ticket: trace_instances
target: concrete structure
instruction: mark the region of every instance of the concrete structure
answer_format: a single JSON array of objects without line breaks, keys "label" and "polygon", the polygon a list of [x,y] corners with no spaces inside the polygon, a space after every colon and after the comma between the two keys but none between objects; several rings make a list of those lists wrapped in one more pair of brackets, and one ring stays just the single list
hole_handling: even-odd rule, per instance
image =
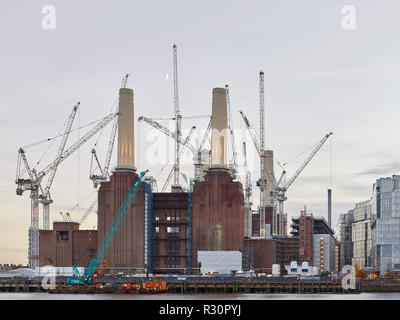
[{"label": "concrete structure", "polygon": [[318,267],[321,273],[324,272],[329,272],[336,271],[335,262],[335,246],[336,242],[332,234],[328,233],[324,234],[314,234],[314,238],[313,243],[314,243],[313,254],[313,266]]},{"label": "concrete structure", "polygon": [[302,211],[299,218],[292,218],[292,234],[299,237],[299,250],[300,260],[303,262],[308,262],[310,266],[318,267],[321,272],[326,271],[330,272],[336,270],[335,265],[335,249],[336,241],[334,237],[334,231],[329,226],[326,220],[322,217],[314,217],[312,214],[308,214]]},{"label": "concrete structure", "polygon": [[[267,237],[271,237],[272,235],[272,229],[273,219],[275,212],[275,207],[270,205],[269,205],[265,207],[265,217],[266,233]],[[252,237],[260,237],[260,227],[259,229],[260,223],[260,216],[258,211],[252,211],[251,220],[252,218],[252,226],[251,224],[252,230]]]},{"label": "concrete structure", "polygon": [[[135,200],[129,210],[119,230],[109,248],[105,258],[109,267],[115,267],[124,268],[129,267],[141,269],[145,269],[145,189],[146,183],[143,183],[137,193]],[[110,181],[101,183],[98,194],[98,240],[100,244],[111,225],[117,212],[130,189],[139,177],[133,169],[116,169],[110,177]]]},{"label": "concrete structure", "polygon": [[339,217],[339,223],[340,255],[340,259],[339,268],[342,269],[346,265],[352,265],[353,252],[352,231],[352,224],[354,220],[354,210],[350,210],[345,214],[341,214]]},{"label": "concrete structure", "polygon": [[192,268],[198,269],[197,260],[197,250],[216,251],[239,251],[242,249],[244,236],[244,202],[243,191],[241,183],[233,180],[227,169],[220,169],[210,168],[205,177],[205,181],[199,181],[195,183],[192,195],[192,221],[193,225],[192,234]]},{"label": "concrete structure", "polygon": [[[271,150],[265,150],[264,153],[264,169],[272,176],[274,176],[274,160],[273,151]],[[268,177],[268,174],[265,174],[266,183],[265,194],[265,204],[268,205],[272,205],[274,204],[272,200],[271,194],[272,188],[273,187],[272,183]]]},{"label": "concrete structure", "polygon": [[128,88],[120,88],[119,95],[119,113],[120,113],[118,121],[118,144],[117,167],[119,169],[135,169],[135,160],[134,137],[134,113],[133,94],[133,90]]},{"label": "concrete structure", "polygon": [[299,241],[298,237],[281,237],[283,238],[269,239],[245,239],[242,253],[243,259],[243,270],[254,270],[271,274],[272,270],[272,265],[276,264],[280,265],[280,271],[283,275],[285,272],[284,266],[292,261],[299,262]]},{"label": "concrete structure", "polygon": [[[117,167],[110,177],[110,181],[101,183],[98,194],[98,240],[100,244],[111,225],[117,212],[130,189],[138,178],[135,167],[134,154],[134,113],[133,90],[128,88],[121,88],[119,92],[119,113],[120,111],[118,126],[118,154]],[[110,267],[130,267],[142,269],[145,268],[147,256],[145,250],[145,185],[148,184],[143,183],[138,191],[136,198],[112,243],[105,258]]]},{"label": "concrete structure", "polygon": [[243,270],[254,270],[259,272],[272,273],[272,265],[276,264],[276,240],[270,239],[245,239],[242,252],[243,262],[242,261]]},{"label": "concrete structure", "polygon": [[53,222],[53,230],[40,230],[40,245],[39,266],[42,267],[48,265],[55,267],[72,267],[72,265],[76,264],[80,267],[88,267],[90,262],[97,250],[97,230],[79,230],[79,224],[74,222]]},{"label": "concrete structure", "polygon": [[332,204],[332,190],[330,189],[328,189],[328,223],[329,227],[333,227],[331,225],[331,220]]},{"label": "concrete structure", "polygon": [[227,109],[226,88],[214,88],[212,94],[212,116],[211,139],[211,167],[218,168],[227,168],[227,145],[228,141],[227,120]]},{"label": "concrete structure", "polygon": [[153,193],[153,233],[150,237],[153,243],[152,253],[151,269],[152,273],[170,273],[187,274],[191,272],[190,268],[189,249],[190,239],[188,240],[189,231],[188,229],[190,221],[190,212],[191,206],[189,193]]}]

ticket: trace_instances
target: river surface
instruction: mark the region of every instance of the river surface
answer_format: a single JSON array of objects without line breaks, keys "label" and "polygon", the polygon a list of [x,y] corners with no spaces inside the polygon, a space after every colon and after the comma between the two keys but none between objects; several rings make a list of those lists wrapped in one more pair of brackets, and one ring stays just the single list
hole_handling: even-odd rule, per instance
[{"label": "river surface", "polygon": [[265,294],[156,294],[148,295],[126,294],[59,294],[37,293],[0,293],[0,300],[400,300],[400,293],[372,293],[350,294]]}]

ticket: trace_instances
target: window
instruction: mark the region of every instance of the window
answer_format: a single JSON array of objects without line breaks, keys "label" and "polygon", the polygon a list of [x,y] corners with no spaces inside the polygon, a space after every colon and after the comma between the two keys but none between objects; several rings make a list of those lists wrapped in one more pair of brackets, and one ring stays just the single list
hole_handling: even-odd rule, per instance
[{"label": "window", "polygon": [[159,233],[159,227],[155,227],[155,232],[158,233]]},{"label": "window", "polygon": [[61,241],[68,240],[69,240],[69,232],[67,231],[57,231],[56,236],[57,241],[63,240]]},{"label": "window", "polygon": [[167,227],[167,232],[170,233],[179,233],[180,231],[179,227]]}]

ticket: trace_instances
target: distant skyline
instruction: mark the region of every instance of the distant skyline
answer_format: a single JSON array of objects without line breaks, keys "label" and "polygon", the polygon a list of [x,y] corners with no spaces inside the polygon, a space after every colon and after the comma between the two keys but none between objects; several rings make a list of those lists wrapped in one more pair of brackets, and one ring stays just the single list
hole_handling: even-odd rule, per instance
[{"label": "distant skyline", "polygon": [[[16,196],[15,174],[18,148],[57,135],[77,101],[82,102],[73,128],[88,124],[110,113],[115,104],[123,75],[129,73],[128,87],[134,89],[135,117],[173,117],[172,44],[178,45],[179,96],[182,115],[211,115],[211,89],[229,84],[231,105],[237,148],[240,155],[244,125],[238,111],[243,110],[258,132],[259,127],[258,74],[261,69],[265,72],[266,145],[273,150],[277,160],[284,163],[307,150],[304,154],[287,164],[288,179],[292,176],[315,144],[329,131],[334,133],[287,192],[286,210],[289,218],[298,215],[305,205],[316,215],[327,218],[327,188],[332,187],[332,225],[336,225],[339,215],[353,208],[354,203],[370,199],[375,179],[400,173],[400,138],[398,134],[400,91],[400,44],[397,32],[400,28],[400,3],[395,0],[365,0],[321,2],[317,0],[282,1],[146,1],[46,1],[30,0],[17,2],[0,2],[0,35],[1,39],[0,80],[0,131],[2,150],[0,178],[0,263],[27,263],[28,229],[30,225],[30,201],[28,191],[22,197]],[[59,211],[66,212],[87,197],[86,201],[71,212],[72,219],[79,219],[95,195],[89,175],[91,149],[97,141],[97,136],[60,165],[52,189],[51,219],[59,219]],[[169,163],[155,163],[153,139],[161,135],[143,123],[135,122],[136,164],[138,170],[149,169],[161,188],[173,162],[173,140],[164,140]],[[51,143],[43,143],[26,148],[28,159],[32,165],[45,153]],[[343,7],[351,5],[355,10],[355,29],[343,29]],[[100,160],[104,161],[111,126],[107,126],[98,141],[97,148]],[[258,162],[252,142],[247,137],[247,152],[254,159],[250,161],[253,181],[258,179]],[[43,23],[49,23],[41,9],[48,4],[55,9],[55,29],[43,29]],[[192,125],[203,131],[207,125],[207,118],[182,121],[186,135]],[[56,155],[58,139],[37,167],[42,168]],[[189,152],[185,157],[183,169],[188,178],[194,176]],[[67,147],[89,129],[85,128],[71,133]],[[96,214],[92,213],[82,227],[91,229],[96,223]],[[259,196],[257,186],[253,183],[253,200],[257,204]],[[275,174],[279,177],[281,169],[275,162]],[[117,156],[114,148],[113,164]]]}]

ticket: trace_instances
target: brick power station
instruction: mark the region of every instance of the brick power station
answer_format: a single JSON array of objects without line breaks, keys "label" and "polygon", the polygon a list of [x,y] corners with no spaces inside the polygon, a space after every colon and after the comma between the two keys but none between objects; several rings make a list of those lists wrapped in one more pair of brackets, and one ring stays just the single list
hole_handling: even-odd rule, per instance
[{"label": "brick power station", "polygon": [[[132,206],[107,253],[106,260],[110,268],[140,270],[146,270],[157,273],[169,273],[196,274],[200,272],[200,264],[197,260],[197,251],[243,251],[245,214],[243,188],[240,182],[234,181],[227,167],[227,111],[226,90],[222,88],[214,88],[212,98],[211,164],[205,170],[203,179],[194,183],[192,192],[153,192],[149,183],[143,182]],[[53,224],[53,230],[40,231],[40,266],[51,264],[55,266],[71,266],[76,263],[80,266],[86,267],[111,224],[128,191],[138,178],[135,166],[134,149],[134,108],[133,89],[121,88],[119,94],[118,153],[117,165],[112,174],[109,181],[101,183],[98,193],[98,230],[79,230],[79,223],[58,222]]]}]

